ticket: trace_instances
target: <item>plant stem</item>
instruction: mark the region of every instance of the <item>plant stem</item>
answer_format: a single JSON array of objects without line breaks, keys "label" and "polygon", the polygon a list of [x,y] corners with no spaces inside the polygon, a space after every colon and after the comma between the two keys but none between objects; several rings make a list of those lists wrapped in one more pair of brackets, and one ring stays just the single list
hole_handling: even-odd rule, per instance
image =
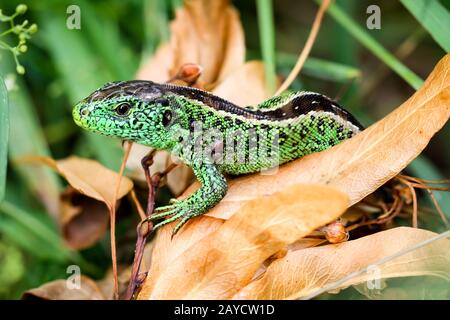
[{"label": "plant stem", "polygon": [[265,74],[267,90],[272,94],[275,90],[276,86],[276,76],[275,53],[275,43],[274,28],[273,15],[272,0],[256,0],[257,9],[259,26],[260,41],[261,45],[262,53],[265,69]]}]

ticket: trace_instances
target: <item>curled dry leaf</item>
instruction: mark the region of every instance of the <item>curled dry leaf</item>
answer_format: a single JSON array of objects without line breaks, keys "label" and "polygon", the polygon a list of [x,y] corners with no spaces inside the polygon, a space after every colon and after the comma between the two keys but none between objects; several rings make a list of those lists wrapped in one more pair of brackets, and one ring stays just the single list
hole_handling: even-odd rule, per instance
[{"label": "curled dry leaf", "polygon": [[[413,246],[423,241],[428,240],[436,236],[433,232],[419,229],[404,227],[399,227],[340,244],[330,245],[287,252],[286,256],[273,262],[262,277],[245,287],[232,298],[235,299],[295,299],[308,296],[354,272],[362,270],[384,258],[388,257]],[[440,277],[450,282],[450,240],[444,238],[379,265],[379,275],[383,278],[388,278],[424,275]],[[373,279],[374,273],[368,272],[351,278],[337,287],[342,289],[346,287]]]},{"label": "curled dry leaf", "polygon": [[[167,228],[163,228],[157,233],[156,240],[150,243],[155,246],[150,259],[155,262],[150,264],[150,269],[148,269],[150,275],[147,280],[145,286],[148,292],[152,291],[161,274],[170,266],[173,264],[178,263],[178,259],[190,248],[207,237],[216,230],[223,224],[223,220],[205,216],[201,216],[195,222],[195,228],[187,228],[185,232],[180,232],[177,236],[172,239],[172,230],[176,223],[169,224]],[[194,223],[193,221],[189,221],[187,225]]]},{"label": "curled dry leaf", "polygon": [[[87,196],[105,203],[108,208],[111,208],[114,200],[114,196],[115,188],[110,187],[115,185],[117,181],[117,173],[103,166],[96,161],[73,156],[56,161],[48,157],[34,156],[22,158],[22,161],[40,163],[48,165],[62,175],[74,189]],[[126,177],[122,177],[117,198],[119,199],[126,195],[133,187],[132,181]]]},{"label": "curled dry leaf", "polygon": [[87,248],[91,246],[101,239],[107,229],[109,218],[109,213],[107,207],[101,202],[81,194],[69,186],[61,196],[61,211],[60,222],[63,238],[66,244],[69,248],[77,250]]},{"label": "curled dry leaf", "polygon": [[[81,275],[79,284],[76,282],[76,278],[68,279],[62,279],[49,282],[37,288],[31,289],[25,292],[22,297],[24,299],[62,300],[113,300],[114,295],[113,278],[113,274],[111,270],[108,271],[103,279],[95,281],[88,277]],[[120,297],[125,293],[130,276],[130,268],[125,268],[118,274],[119,286]]]},{"label": "curled dry leaf", "polygon": [[[173,78],[185,63],[195,63],[202,67],[203,71],[198,81],[215,94],[240,105],[254,105],[269,97],[264,80],[264,69],[261,62],[255,61],[244,64],[245,56],[245,46],[244,35],[238,12],[231,6],[228,0],[209,1],[205,0],[191,0],[185,2],[185,6],[177,10],[175,19],[171,25],[171,36],[170,43],[161,44],[153,57],[141,67],[137,74],[136,78],[161,82],[165,82]],[[181,165],[167,175],[167,184],[171,191],[177,196],[192,183],[193,177],[192,170],[185,165]],[[140,160],[152,149],[144,146],[133,146],[127,165],[134,173],[134,177],[144,181]],[[157,151],[154,163],[150,168],[150,172],[154,173],[165,169],[170,161],[170,155],[164,151]]]},{"label": "curled dry leaf", "polygon": [[[92,160],[80,158],[74,156],[56,161],[50,158],[38,156],[29,156],[20,160],[24,162],[40,163],[48,165],[62,175],[68,182],[71,186],[61,196],[61,207],[59,221],[64,239],[69,248],[80,249],[86,248],[92,245],[103,236],[107,228],[107,223],[109,220],[109,215],[108,211],[111,207],[114,198],[115,186],[117,182],[117,173],[106,168],[97,162]],[[133,187],[132,181],[126,177],[122,177],[117,199],[119,199],[126,195]]]},{"label": "curled dry leaf", "polygon": [[[431,138],[447,121],[450,115],[450,54],[447,54],[436,66],[421,88],[410,98],[399,107],[382,119],[354,137],[334,147],[319,153],[312,154],[282,166],[272,175],[255,174],[234,179],[229,182],[229,189],[224,199],[207,214],[211,216],[226,219],[236,213],[245,202],[263,195],[278,192],[293,184],[305,183],[324,184],[333,186],[348,194],[350,199],[350,205],[355,203],[374,191],[401,171],[425,148]],[[192,192],[198,185],[193,185],[184,194]]]},{"label": "curled dry leaf", "polygon": [[81,275],[80,280],[80,288],[70,287],[68,285],[78,285],[75,283],[68,284],[68,280],[57,280],[49,282],[39,287],[26,291],[21,298],[27,300],[33,299],[46,300],[104,300],[105,297],[95,282],[89,278]]},{"label": "curled dry leaf", "polygon": [[[148,277],[139,296],[140,299],[223,299],[230,298],[251,281],[255,273],[265,260],[315,229],[337,218],[344,211],[348,204],[348,199],[344,194],[330,187],[306,185],[295,185],[271,196],[262,196],[245,204],[240,212],[222,224],[214,222],[217,229],[200,239],[199,234],[204,235],[197,228],[198,221],[205,221],[206,217],[190,221],[191,227],[181,230],[179,236],[183,237],[184,232],[191,235],[195,241],[182,248],[172,245],[168,239],[157,239],[154,255],[162,253],[162,257],[152,257],[153,264]],[[168,227],[161,230],[159,237],[168,237]],[[166,258],[167,252],[173,252],[172,257]],[[176,259],[176,263],[169,263]]]},{"label": "curled dry leaf", "polygon": [[137,78],[160,82],[164,82],[173,77],[184,63],[196,63],[204,69],[199,81],[209,84],[213,84],[224,79],[230,72],[244,64],[245,52],[244,36],[238,13],[230,4],[228,0],[209,1],[205,0],[190,0],[185,2],[185,6],[176,10],[176,18],[171,24],[171,34],[170,43],[161,45],[153,58],[143,65],[138,72]]}]

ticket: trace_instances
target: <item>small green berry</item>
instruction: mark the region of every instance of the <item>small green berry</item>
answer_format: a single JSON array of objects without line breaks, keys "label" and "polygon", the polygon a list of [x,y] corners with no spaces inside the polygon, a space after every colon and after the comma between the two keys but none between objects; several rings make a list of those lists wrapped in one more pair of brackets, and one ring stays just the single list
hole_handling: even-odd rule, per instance
[{"label": "small green berry", "polygon": [[32,24],[28,29],[29,33],[32,34],[36,33],[38,30],[38,28],[36,24]]},{"label": "small green berry", "polygon": [[19,4],[16,8],[16,13],[20,14],[24,14],[27,10],[27,6],[24,4]]},{"label": "small green berry", "polygon": [[17,73],[21,75],[25,74],[25,68],[21,65],[17,65],[16,68]]},{"label": "small green berry", "polygon": [[27,39],[27,35],[24,33],[20,33],[19,36],[19,43],[22,44],[20,43],[25,43],[26,39]]},{"label": "small green berry", "polygon": [[12,28],[13,33],[18,34],[22,31],[22,27],[19,25],[17,25]]},{"label": "small green berry", "polygon": [[20,45],[19,47],[19,51],[22,53],[25,53],[27,50],[27,46],[23,44],[24,45]]}]

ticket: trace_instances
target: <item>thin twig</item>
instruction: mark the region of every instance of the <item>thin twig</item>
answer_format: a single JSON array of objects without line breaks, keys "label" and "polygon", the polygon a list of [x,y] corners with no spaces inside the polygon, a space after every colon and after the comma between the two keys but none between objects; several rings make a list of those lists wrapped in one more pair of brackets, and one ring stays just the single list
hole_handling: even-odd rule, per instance
[{"label": "thin twig", "polygon": [[431,187],[423,183],[436,184],[442,184],[449,183],[450,181],[450,180],[446,179],[447,180],[430,180],[420,179],[415,177],[407,176],[401,175],[403,176],[399,176],[399,179],[403,178],[404,179],[410,181],[414,181],[410,184],[417,188],[425,189],[429,195],[437,211],[447,228],[450,226],[448,221],[446,217],[438,203],[432,191],[432,190],[441,191],[449,191],[450,189],[450,188],[447,188]]},{"label": "thin twig", "polygon": [[418,227],[417,208],[417,198],[415,190],[411,182],[405,179],[399,177],[398,179],[406,185],[409,189],[411,193],[412,197],[413,204],[412,221],[412,225],[415,229],[416,228]]},{"label": "thin twig", "polygon": [[322,19],[332,0],[324,0],[321,5],[317,13],[311,29],[310,33],[303,49],[294,67],[286,79],[282,84],[278,90],[276,91],[275,95],[279,95],[288,88],[295,79],[301,70],[311,50],[316,38],[321,25]]},{"label": "thin twig", "polygon": [[140,269],[145,248],[146,240],[153,230],[153,223],[148,219],[153,213],[155,205],[157,187],[159,187],[161,179],[178,165],[172,162],[163,172],[158,172],[153,175],[152,176],[149,169],[153,162],[153,158],[156,150],[152,150],[149,154],[142,159],[141,163],[144,170],[147,183],[149,187],[147,208],[141,221],[137,227],[137,238],[135,250],[135,254],[132,266],[132,270],[128,287],[125,299],[130,300],[135,296],[138,289],[146,277],[146,273],[141,277]]},{"label": "thin twig", "polygon": [[143,220],[147,217],[146,216],[142,206],[137,198],[136,193],[133,188],[131,191],[131,196],[133,201],[135,205],[139,215],[142,221]]},{"label": "thin twig", "polygon": [[112,264],[114,284],[114,299],[119,300],[118,276],[117,269],[117,259],[116,248],[115,229],[116,205],[118,195],[120,188],[121,181],[127,160],[132,146],[132,142],[128,142],[122,161],[121,165],[117,179],[115,191],[112,204],[110,211],[110,232],[111,252]]},{"label": "thin twig", "polygon": [[429,194],[432,201],[440,216],[447,228],[449,228],[450,226],[450,225],[444,213],[438,203],[433,193],[430,189],[426,189]]},{"label": "thin twig", "polygon": [[387,223],[399,215],[402,209],[404,204],[404,200],[400,197],[398,195],[394,195],[394,200],[393,204],[389,210],[387,212],[392,213],[389,215],[383,214],[382,218],[378,217],[374,219],[360,222],[360,223],[353,224],[346,228],[347,233],[348,232],[363,226],[377,224],[375,225],[379,225]]}]

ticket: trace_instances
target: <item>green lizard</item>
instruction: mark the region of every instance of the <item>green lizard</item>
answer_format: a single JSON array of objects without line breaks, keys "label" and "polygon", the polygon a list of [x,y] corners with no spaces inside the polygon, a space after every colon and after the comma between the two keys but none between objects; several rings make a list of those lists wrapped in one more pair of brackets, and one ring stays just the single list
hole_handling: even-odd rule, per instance
[{"label": "green lizard", "polygon": [[352,116],[335,102],[321,94],[309,92],[298,92],[271,98],[254,107],[241,107],[204,91],[193,88],[137,80],[108,83],[94,92],[75,106],[73,110],[73,117],[76,124],[91,131],[132,141],[158,149],[169,151],[193,169],[195,175],[202,185],[199,189],[187,198],[156,209],[154,214],[148,219],[157,220],[170,216],[153,227],[156,229],[174,220],[180,220],[173,231],[173,235],[191,218],[202,214],[215,205],[224,197],[227,191],[227,184],[224,174],[236,175],[256,172],[273,167],[314,152],[318,152],[331,147],[359,132],[363,128]]}]

